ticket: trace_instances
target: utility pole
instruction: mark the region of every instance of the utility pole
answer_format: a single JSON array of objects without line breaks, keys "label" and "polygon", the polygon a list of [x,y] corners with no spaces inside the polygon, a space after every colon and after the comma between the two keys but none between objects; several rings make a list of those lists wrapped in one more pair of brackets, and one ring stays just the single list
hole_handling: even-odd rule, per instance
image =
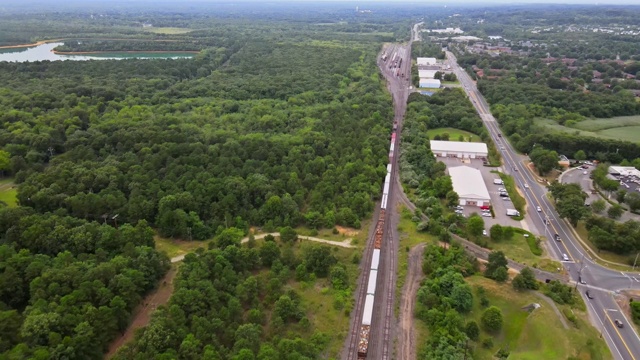
[{"label": "utility pole", "polygon": [[118,227],[117,224],[117,219],[119,215],[120,214],[116,214],[112,217],[112,221],[113,219],[114,221],[116,229]]},{"label": "utility pole", "polygon": [[192,241],[192,234],[191,229],[192,231],[191,227],[187,227],[187,233],[190,241]]},{"label": "utility pole", "polygon": [[636,264],[638,259],[638,255],[640,255],[640,252],[638,252],[635,258],[633,266],[633,271],[635,271]]},{"label": "utility pole", "polygon": [[579,270],[578,273],[578,281],[577,281],[574,289],[577,290],[578,283],[581,282],[581,273],[584,267],[584,253],[582,253],[581,261],[581,265]]}]

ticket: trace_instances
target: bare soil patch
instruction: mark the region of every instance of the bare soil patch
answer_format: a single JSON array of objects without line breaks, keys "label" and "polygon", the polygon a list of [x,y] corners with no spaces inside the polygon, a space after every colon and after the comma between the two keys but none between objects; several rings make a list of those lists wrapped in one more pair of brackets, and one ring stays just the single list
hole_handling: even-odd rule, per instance
[{"label": "bare soil patch", "polygon": [[156,290],[145,297],[141,303],[134,311],[133,320],[122,336],[119,337],[112,342],[104,359],[109,359],[114,356],[118,349],[125,344],[133,339],[137,329],[141,328],[147,325],[151,319],[151,315],[156,308],[167,303],[173,292],[173,281],[177,275],[178,265],[173,265],[159,284],[159,286]]},{"label": "bare soil patch", "polygon": [[348,236],[355,236],[359,234],[359,231],[354,229],[340,226],[337,225],[335,226],[339,233]]}]

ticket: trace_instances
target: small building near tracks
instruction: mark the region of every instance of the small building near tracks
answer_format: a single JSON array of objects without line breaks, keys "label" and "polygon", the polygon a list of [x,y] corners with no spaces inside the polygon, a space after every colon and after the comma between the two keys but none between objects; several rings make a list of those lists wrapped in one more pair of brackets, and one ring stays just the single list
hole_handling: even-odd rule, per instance
[{"label": "small building near tracks", "polygon": [[448,167],[448,172],[451,177],[453,189],[459,196],[459,205],[478,206],[490,206],[490,196],[482,175],[480,170],[467,166]]},{"label": "small building near tracks", "polygon": [[445,157],[468,158],[474,159],[475,158],[486,158],[488,155],[488,149],[486,143],[470,142],[446,141],[432,140],[430,142],[431,150],[436,157]]},{"label": "small building near tracks", "polygon": [[425,79],[421,78],[419,81],[419,87],[422,88],[440,88],[441,84],[440,80],[436,79]]}]

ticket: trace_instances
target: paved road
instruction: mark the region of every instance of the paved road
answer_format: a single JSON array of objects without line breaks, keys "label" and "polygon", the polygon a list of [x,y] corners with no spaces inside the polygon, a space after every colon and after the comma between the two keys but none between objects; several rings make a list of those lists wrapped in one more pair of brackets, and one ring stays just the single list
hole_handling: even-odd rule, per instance
[{"label": "paved road", "polygon": [[[527,219],[531,227],[535,228],[549,239],[553,239],[555,234],[559,234],[561,241],[549,241],[549,248],[553,250],[557,258],[561,259],[563,254],[568,255],[569,261],[563,261],[563,265],[574,282],[580,277],[589,285],[578,285],[592,318],[600,329],[615,359],[630,360],[640,359],[640,338],[622,312],[613,298],[613,291],[628,288],[640,289],[640,273],[624,273],[604,268],[592,261],[583,249],[567,223],[561,219],[546,196],[547,190],[538,183],[522,162],[519,156],[510,144],[498,135],[501,131],[496,120],[491,114],[489,106],[468,74],[458,66],[456,58],[451,52],[447,52],[447,59],[458,77],[497,146],[503,147],[500,151],[504,161],[506,172],[513,176],[516,184],[523,192],[528,204]],[[613,319],[620,319],[627,325],[620,329],[614,325]],[[594,299],[588,300],[584,293],[588,288]],[[541,206],[542,212],[535,211],[537,206]],[[524,187],[527,183],[529,188]]]}]

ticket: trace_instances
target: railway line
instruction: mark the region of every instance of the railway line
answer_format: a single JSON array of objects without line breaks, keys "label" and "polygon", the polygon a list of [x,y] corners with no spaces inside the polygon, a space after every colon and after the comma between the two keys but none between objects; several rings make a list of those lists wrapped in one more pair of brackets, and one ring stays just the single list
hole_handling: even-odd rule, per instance
[{"label": "railway line", "polygon": [[387,360],[394,358],[393,340],[395,324],[394,312],[398,246],[396,229],[398,216],[394,214],[396,186],[399,139],[408,93],[410,66],[410,45],[391,44],[386,46],[378,59],[378,64],[387,81],[388,88],[393,97],[394,117],[389,147],[389,161],[385,178],[380,205],[375,214],[376,224],[370,231],[361,266],[361,275],[357,286],[354,309],[351,322],[349,335],[346,340],[342,358],[348,360],[378,359]]}]

